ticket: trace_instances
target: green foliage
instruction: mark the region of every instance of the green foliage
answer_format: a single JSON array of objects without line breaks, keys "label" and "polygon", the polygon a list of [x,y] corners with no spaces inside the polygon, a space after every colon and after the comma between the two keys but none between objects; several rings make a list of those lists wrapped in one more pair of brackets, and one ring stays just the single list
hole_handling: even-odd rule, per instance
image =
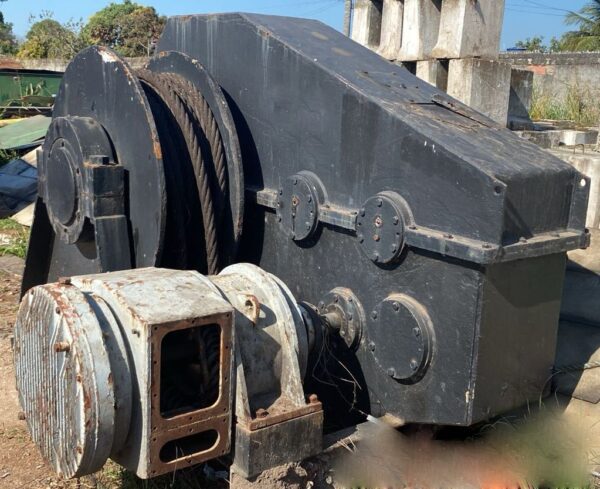
[{"label": "green foliage", "polygon": [[566,33],[562,38],[561,43],[563,50],[570,51],[600,51],[600,0],[591,0],[577,12],[569,12],[564,21],[569,25],[577,26],[577,30]]},{"label": "green foliage", "polygon": [[584,89],[578,86],[574,86],[569,89],[567,96],[561,100],[550,94],[543,93],[538,87],[534,87],[530,115],[533,120],[567,120],[572,121],[581,126],[596,126],[600,117],[600,102],[589,89]]},{"label": "green foliage", "polygon": [[166,19],[158,15],[154,8],[141,6],[129,0],[124,0],[124,3],[112,3],[92,16],[82,33],[86,43],[103,45],[111,48],[125,56],[147,56],[151,54],[153,47],[153,43],[160,35],[164,26]]},{"label": "green foliage", "polygon": [[516,41],[516,47],[529,51],[536,52],[544,52],[548,49],[543,43],[543,36],[536,36],[532,38],[528,38],[524,41]]},{"label": "green foliage", "polygon": [[0,149],[0,166],[1,166],[18,157],[19,156],[18,152],[11,150],[9,151]]},{"label": "green foliage", "polygon": [[12,23],[5,22],[2,12],[0,12],[0,55],[13,55],[17,52],[18,48],[18,44],[12,29],[13,26]]},{"label": "green foliage", "polygon": [[29,236],[29,228],[25,227],[10,219],[0,219],[0,233],[1,237],[0,242],[0,256],[8,255],[12,255],[24,258],[26,254]]},{"label": "green foliage", "polygon": [[535,36],[532,38],[528,38],[524,41],[517,41],[515,46],[519,48],[526,49],[527,51],[543,53],[563,51],[562,40],[555,37],[552,37],[549,44],[544,44],[544,36]]},{"label": "green foliage", "polygon": [[79,34],[79,25],[71,22],[66,24],[62,24],[52,18],[51,12],[43,12],[37,21],[32,24],[25,41],[20,47],[17,56],[21,58],[47,58],[70,59],[85,46]]}]

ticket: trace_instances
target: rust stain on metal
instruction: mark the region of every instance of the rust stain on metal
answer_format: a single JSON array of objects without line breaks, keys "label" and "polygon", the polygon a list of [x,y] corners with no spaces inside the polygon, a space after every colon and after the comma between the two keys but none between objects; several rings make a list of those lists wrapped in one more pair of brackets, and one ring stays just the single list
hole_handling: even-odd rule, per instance
[{"label": "rust stain on metal", "polygon": [[245,310],[247,316],[255,326],[260,316],[261,304],[259,300],[256,296],[251,294],[247,294],[244,302]]},{"label": "rust stain on metal", "polygon": [[154,140],[153,143],[153,152],[155,156],[158,160],[161,160],[163,157],[162,153],[162,149],[159,141],[158,140]]},{"label": "rust stain on metal", "polygon": [[262,418],[258,418],[250,421],[249,425],[247,426],[250,431],[256,431],[256,430],[284,422],[293,419],[317,412],[322,411],[322,403],[318,401],[311,403],[299,408],[289,409],[291,410],[278,413],[270,414],[266,417]]}]

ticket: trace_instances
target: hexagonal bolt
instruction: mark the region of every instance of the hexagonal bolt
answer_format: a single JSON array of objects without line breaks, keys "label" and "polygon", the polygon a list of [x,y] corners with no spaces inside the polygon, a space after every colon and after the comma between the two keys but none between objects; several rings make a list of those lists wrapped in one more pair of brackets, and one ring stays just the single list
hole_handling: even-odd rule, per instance
[{"label": "hexagonal bolt", "polygon": [[387,374],[391,377],[395,377],[396,375],[396,370],[393,368],[388,368],[387,370]]},{"label": "hexagonal bolt", "polygon": [[258,408],[256,412],[256,417],[262,419],[266,418],[269,414],[268,411],[262,408]]},{"label": "hexagonal bolt", "polygon": [[371,341],[369,344],[369,348],[372,352],[375,351],[376,347],[375,343]]},{"label": "hexagonal bolt", "polygon": [[400,304],[398,302],[394,302],[392,306],[394,310],[394,311],[398,312],[400,309]]},{"label": "hexagonal bolt", "polygon": [[410,362],[410,367],[412,371],[417,371],[419,365],[416,359],[412,358]]},{"label": "hexagonal bolt", "polygon": [[69,352],[70,350],[70,343],[64,341],[62,342],[58,342],[54,344],[54,350],[56,353],[65,352]]},{"label": "hexagonal bolt", "polygon": [[378,315],[377,311],[372,311],[371,315],[372,319],[377,319]]},{"label": "hexagonal bolt", "polygon": [[91,155],[89,158],[89,162],[93,165],[99,165],[97,166],[105,165],[109,165],[111,161],[110,162],[110,157],[106,155]]},{"label": "hexagonal bolt", "polygon": [[419,327],[415,327],[412,329],[413,335],[417,338],[419,338],[421,335],[421,331]]},{"label": "hexagonal bolt", "polygon": [[318,396],[315,394],[310,394],[308,398],[310,404],[315,404],[319,402]]}]

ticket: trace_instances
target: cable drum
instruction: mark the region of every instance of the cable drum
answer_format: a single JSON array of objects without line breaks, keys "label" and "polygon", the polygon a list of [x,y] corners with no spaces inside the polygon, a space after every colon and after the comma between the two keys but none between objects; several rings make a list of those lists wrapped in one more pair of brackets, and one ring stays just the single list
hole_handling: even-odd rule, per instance
[{"label": "cable drum", "polygon": [[192,82],[175,73],[157,73],[144,69],[137,72],[150,103],[157,125],[163,156],[167,188],[167,220],[162,265],[177,268],[193,268],[205,273],[215,274],[232,258],[225,253],[233,247],[226,242],[229,238],[223,230],[228,228],[225,224],[228,189],[228,179],[224,146],[217,122],[207,102]]}]

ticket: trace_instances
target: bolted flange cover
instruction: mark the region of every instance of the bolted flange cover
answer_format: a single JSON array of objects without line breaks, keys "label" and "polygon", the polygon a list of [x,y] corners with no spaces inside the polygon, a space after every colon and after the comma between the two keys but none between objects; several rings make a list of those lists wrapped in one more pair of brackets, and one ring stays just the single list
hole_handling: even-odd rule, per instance
[{"label": "bolted flange cover", "polygon": [[93,192],[93,178],[88,170],[91,164],[110,164],[114,162],[113,150],[108,136],[100,124],[91,117],[58,117],[54,118],[46,136],[42,151],[39,181],[40,195],[46,204],[51,225],[62,241],[72,244],[78,241],[84,227],[85,217],[89,217],[90,207],[86,201]]},{"label": "bolted flange cover", "polygon": [[317,176],[310,172],[303,171],[288,178],[279,192],[279,198],[277,204],[277,213],[278,219],[288,235],[295,241],[300,241],[308,239],[317,231],[319,215],[319,207],[325,199],[325,194],[322,185]]},{"label": "bolted flange cover", "polygon": [[[372,311],[371,316],[373,326],[369,332],[369,342],[370,350],[378,366],[389,376],[395,380],[404,383],[415,383],[422,379],[426,372],[433,356],[434,338],[433,325],[425,307],[413,298],[403,294],[392,294],[384,300]],[[390,342],[388,338],[396,338],[398,341]]]},{"label": "bolted flange cover", "polygon": [[405,221],[410,214],[404,201],[399,195],[393,192],[382,192],[366,200],[357,217],[357,237],[365,254],[375,263],[387,264],[397,259],[402,252],[404,245],[404,231]]}]

